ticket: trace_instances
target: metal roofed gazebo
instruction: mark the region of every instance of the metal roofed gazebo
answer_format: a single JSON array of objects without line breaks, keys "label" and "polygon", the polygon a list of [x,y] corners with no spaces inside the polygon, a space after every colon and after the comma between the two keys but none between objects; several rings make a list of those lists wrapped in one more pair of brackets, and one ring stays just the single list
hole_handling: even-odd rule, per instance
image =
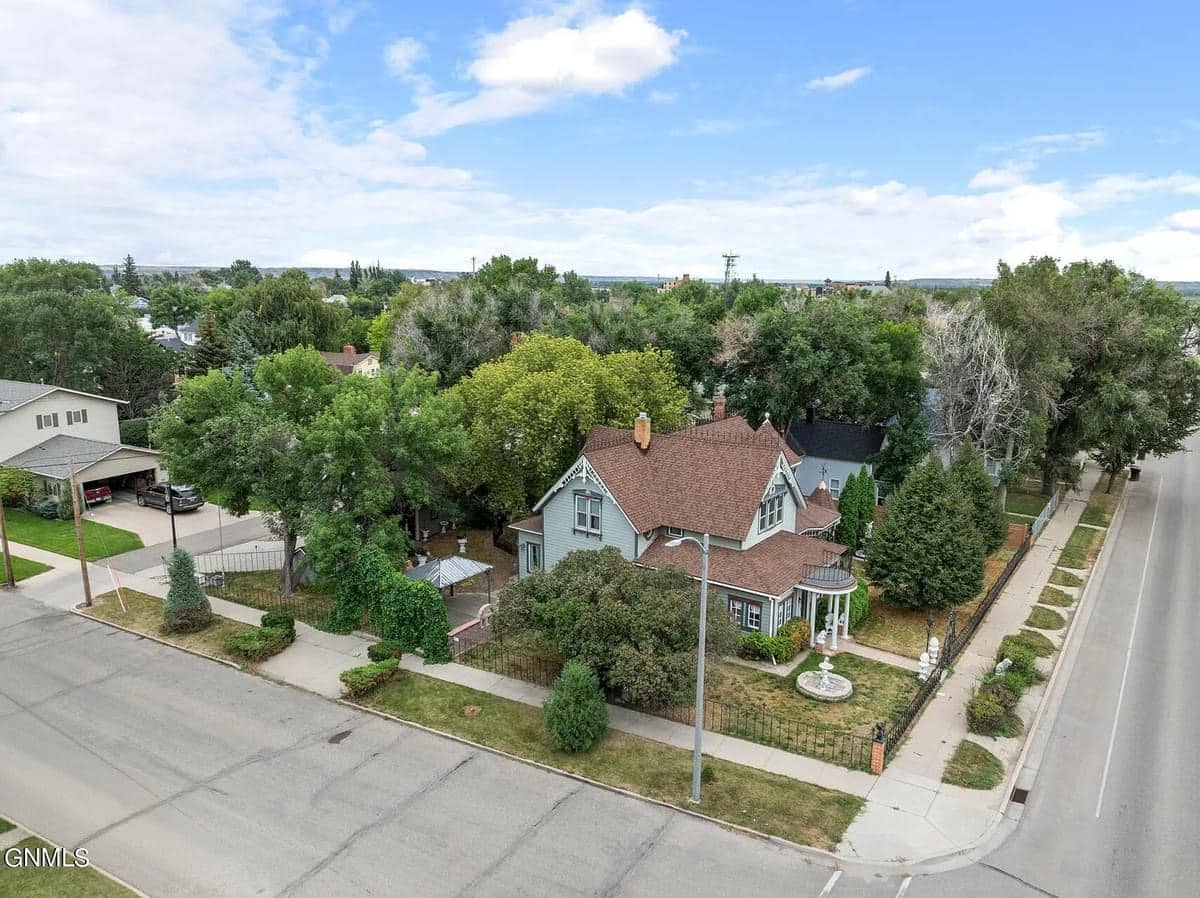
[{"label": "metal roofed gazebo", "polygon": [[452,596],[454,585],[483,573],[487,574],[489,602],[491,590],[491,575],[492,565],[459,556],[448,556],[428,561],[405,572],[409,578],[423,580],[430,583],[440,590],[449,589]]}]

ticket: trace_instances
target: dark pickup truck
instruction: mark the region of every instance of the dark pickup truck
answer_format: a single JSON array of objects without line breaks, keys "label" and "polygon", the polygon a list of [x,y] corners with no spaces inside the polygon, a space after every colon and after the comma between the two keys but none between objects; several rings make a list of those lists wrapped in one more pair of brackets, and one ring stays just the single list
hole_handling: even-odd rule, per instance
[{"label": "dark pickup truck", "polygon": [[[181,512],[194,510],[204,505],[204,500],[192,487],[185,485],[171,485],[170,490],[172,497],[172,507],[174,512]],[[158,483],[137,490],[136,496],[138,505],[149,506],[167,510],[167,484]]]}]

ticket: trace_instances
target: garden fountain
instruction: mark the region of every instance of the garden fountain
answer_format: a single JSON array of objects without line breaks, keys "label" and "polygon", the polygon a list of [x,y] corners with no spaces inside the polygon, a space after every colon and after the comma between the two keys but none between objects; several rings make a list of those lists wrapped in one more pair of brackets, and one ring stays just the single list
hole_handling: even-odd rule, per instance
[{"label": "garden fountain", "polygon": [[846,677],[832,672],[833,666],[828,656],[824,656],[816,671],[805,671],[796,677],[796,687],[802,694],[821,701],[838,702],[846,699],[853,693],[853,685]]}]

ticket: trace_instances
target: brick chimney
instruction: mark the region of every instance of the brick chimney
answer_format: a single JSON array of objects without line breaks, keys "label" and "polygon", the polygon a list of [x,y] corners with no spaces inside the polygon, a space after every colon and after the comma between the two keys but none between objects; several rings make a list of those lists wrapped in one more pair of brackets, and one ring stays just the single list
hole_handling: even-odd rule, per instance
[{"label": "brick chimney", "polygon": [[712,419],[715,421],[723,420],[726,416],[727,401],[725,395],[719,395],[713,398],[712,409]]},{"label": "brick chimney", "polygon": [[646,412],[641,412],[634,423],[634,427],[633,436],[635,444],[642,450],[647,450],[650,444],[651,434],[651,420]]},{"label": "brick chimney", "polygon": [[344,345],[342,350],[344,354],[355,354],[356,350],[354,346],[350,344]]}]

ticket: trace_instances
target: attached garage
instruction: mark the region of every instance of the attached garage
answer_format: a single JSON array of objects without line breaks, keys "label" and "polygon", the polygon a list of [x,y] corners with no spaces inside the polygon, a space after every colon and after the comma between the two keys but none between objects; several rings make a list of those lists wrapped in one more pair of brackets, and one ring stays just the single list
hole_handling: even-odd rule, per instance
[{"label": "attached garage", "polygon": [[6,466],[20,468],[41,477],[47,494],[60,494],[62,487],[71,479],[72,472],[85,489],[106,484],[113,489],[133,489],[140,485],[147,485],[161,479],[162,474],[158,452],[144,448],[86,439],[60,434],[3,462]]}]

